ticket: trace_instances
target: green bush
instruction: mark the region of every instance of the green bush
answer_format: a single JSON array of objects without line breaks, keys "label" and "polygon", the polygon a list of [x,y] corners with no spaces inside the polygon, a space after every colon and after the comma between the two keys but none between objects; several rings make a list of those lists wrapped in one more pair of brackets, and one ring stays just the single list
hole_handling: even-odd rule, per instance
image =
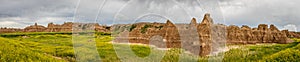
[{"label": "green bush", "polygon": [[129,32],[130,32],[137,27],[136,26],[134,23],[131,27],[130,25]]},{"label": "green bush", "polygon": [[155,26],[156,29],[157,27],[160,31],[163,27],[164,26]]},{"label": "green bush", "polygon": [[146,33],[147,32],[147,28],[151,27],[153,25],[149,25],[148,24],[144,25],[141,29],[141,33]]}]

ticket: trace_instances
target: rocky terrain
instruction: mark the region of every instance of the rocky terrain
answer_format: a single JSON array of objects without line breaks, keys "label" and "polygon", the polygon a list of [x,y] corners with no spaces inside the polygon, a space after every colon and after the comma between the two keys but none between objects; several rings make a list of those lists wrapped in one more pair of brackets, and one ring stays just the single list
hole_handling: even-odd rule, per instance
[{"label": "rocky terrain", "polygon": [[172,20],[167,20],[166,23],[159,23],[153,22],[155,23],[144,22],[132,24],[118,24],[111,26],[102,26],[96,23],[82,24],[67,22],[61,25],[57,24],[49,23],[47,27],[45,27],[36,23],[23,29],[7,28],[1,28],[0,33],[26,32],[72,32],[72,30],[79,31],[86,29],[93,30],[99,32],[111,32],[116,39],[113,41],[120,42],[125,42],[127,41],[131,43],[136,43],[149,44],[154,45],[161,48],[182,48],[194,54],[202,56],[206,56],[219,51],[220,48],[225,48],[225,44],[246,44],[269,43],[290,43],[293,41],[289,38],[300,38],[300,32],[292,32],[285,30],[280,31],[275,25],[259,24],[256,28],[252,28],[246,25],[241,26],[241,27],[233,25],[228,26],[221,24],[214,24],[213,20],[210,16],[210,14],[205,14],[203,20],[198,24],[196,18],[193,18],[189,24],[175,24],[170,21]]},{"label": "rocky terrain", "polygon": [[120,36],[123,38],[128,38],[129,42],[132,43],[137,43],[150,44],[155,45],[162,48],[182,48],[190,52],[195,54],[199,54],[201,56],[206,56],[214,52],[218,51],[218,48],[222,48],[225,47],[225,44],[247,44],[268,43],[289,43],[294,42],[288,37],[295,37],[299,36],[299,34],[295,32],[290,32],[286,30],[281,31],[274,25],[261,24],[256,28],[252,28],[246,25],[244,25],[241,27],[233,25],[228,26],[220,24],[215,24],[214,25],[213,20],[210,16],[210,14],[205,14],[205,15],[201,23],[197,23],[197,20],[194,18],[192,19],[190,24],[176,24],[172,23],[169,19],[166,23],[136,23],[131,25],[125,25],[127,26],[125,27],[129,29],[121,30],[112,30],[115,31],[126,31],[128,35],[129,36]]},{"label": "rocky terrain", "polygon": [[0,28],[0,33],[9,33],[18,32],[22,32],[23,30],[24,29],[11,28],[3,27],[5,28]]},{"label": "rocky terrain", "polygon": [[[7,33],[22,32],[72,32],[74,26],[75,27],[80,25],[82,24],[78,23],[67,22],[61,25],[57,24],[49,23],[47,27],[40,25],[39,25],[36,23],[33,25],[28,26],[23,29],[9,28],[2,28],[0,29],[0,33]],[[110,27],[108,26],[102,26],[96,23],[90,23],[88,24],[83,25],[81,26],[85,26],[91,25],[94,26],[89,28],[94,28],[94,31],[99,32],[110,32]],[[76,30],[75,28],[74,30]]]}]

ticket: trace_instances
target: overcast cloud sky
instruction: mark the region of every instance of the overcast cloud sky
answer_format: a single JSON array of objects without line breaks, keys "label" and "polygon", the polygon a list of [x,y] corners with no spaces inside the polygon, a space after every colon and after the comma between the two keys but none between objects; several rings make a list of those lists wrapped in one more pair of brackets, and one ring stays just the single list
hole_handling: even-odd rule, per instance
[{"label": "overcast cloud sky", "polygon": [[[134,17],[138,17],[142,14],[150,14],[154,13],[157,15],[164,16],[168,19],[176,19],[172,21],[175,23],[189,23],[191,18],[196,17],[199,23],[205,13],[209,12],[216,22],[217,23],[224,23],[227,25],[248,25],[255,28],[259,24],[274,24],[280,29],[287,29],[300,31],[300,25],[297,23],[300,23],[300,6],[300,0],[173,0],[111,0],[73,0],[0,0],[0,27],[8,27],[23,28],[26,26],[34,24],[36,22],[47,27],[47,23],[52,22],[59,24],[66,22],[72,22],[74,18],[72,17],[76,16],[75,20],[94,21],[96,17],[96,22],[101,24],[110,25],[116,23],[126,23],[131,20],[135,20]],[[157,20],[157,16],[149,19]],[[113,20],[123,20],[121,21],[117,21],[113,22]],[[156,22],[166,22],[161,20]],[[100,7],[101,11],[97,11]],[[82,17],[83,14],[86,17]],[[115,19],[113,18],[118,17]]]}]

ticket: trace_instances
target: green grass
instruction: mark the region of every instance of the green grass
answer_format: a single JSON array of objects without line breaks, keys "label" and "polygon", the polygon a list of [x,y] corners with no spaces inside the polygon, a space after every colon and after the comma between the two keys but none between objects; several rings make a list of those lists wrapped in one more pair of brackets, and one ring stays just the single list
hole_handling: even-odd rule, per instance
[{"label": "green grass", "polygon": [[280,51],[281,52],[276,53],[264,58],[263,61],[274,62],[274,61],[281,62],[296,62],[300,61],[300,46],[299,41],[300,43],[299,39],[292,39],[296,41],[293,45],[297,44],[296,45],[296,46],[288,48],[288,49]]},{"label": "green grass", "polygon": [[[236,62],[234,61],[241,62],[258,62],[272,61],[270,62],[278,61],[282,61],[281,59],[283,59],[282,57],[286,58],[287,59],[283,61],[287,61],[293,62],[294,60],[298,60],[300,59],[290,58],[288,57],[298,57],[299,53],[294,53],[295,52],[299,51],[299,49],[294,49],[300,46],[299,42],[293,42],[295,43],[287,44],[272,44],[254,45],[240,45],[240,48],[235,49],[231,49],[231,50],[225,53],[225,56],[223,60],[225,62]],[[292,53],[294,54],[290,54],[288,53]],[[276,60],[279,59],[281,60]]]},{"label": "green grass", "polygon": [[57,62],[61,62],[64,60],[56,59],[50,55],[47,55],[43,53],[40,53],[29,48],[29,47],[21,45],[21,43],[18,43],[22,41],[18,41],[7,39],[0,37],[1,42],[0,43],[1,47],[0,45],[0,62],[17,62],[15,61],[20,62],[34,62],[32,61],[37,62],[44,61],[48,62],[53,61]]},{"label": "green grass", "polygon": [[[26,61],[24,62],[37,61],[60,62],[64,62],[68,61],[73,62],[77,60],[75,60],[74,49],[72,39],[72,35],[68,33],[13,33],[9,34],[1,34],[0,41],[0,62],[7,61],[9,62],[14,61]],[[224,59],[223,57],[223,62],[267,62],[265,61],[272,62],[287,62],[285,61],[291,62],[300,61],[300,46],[300,39],[293,38],[296,42],[289,44],[274,44],[252,45],[228,45],[231,46],[238,46],[239,48],[229,50],[229,51],[225,52]],[[112,38],[109,33],[95,33],[96,36],[89,37],[96,41],[97,52],[98,52],[102,62],[119,62],[125,58],[120,58],[117,54],[115,49],[121,50],[120,51],[125,54],[128,53],[132,49],[135,55],[140,58],[144,58],[148,57],[151,53],[155,53],[151,59],[155,60],[159,60],[159,56],[164,55],[161,62],[175,62],[179,61],[179,57],[181,53],[181,49],[173,49],[167,50],[165,54],[157,54],[163,52],[162,50],[158,50],[155,48],[143,45],[138,45],[116,44],[111,44]],[[187,62],[199,60],[199,62],[207,62],[209,57],[194,57],[194,55],[186,54],[184,53],[183,57],[181,61]],[[133,62],[139,60],[135,57],[130,56],[126,57],[127,61]],[[123,49],[127,46],[130,46],[131,49]],[[87,40],[82,38],[77,39],[80,40]],[[148,58],[144,60],[149,60]],[[89,57],[85,58],[88,59]]]},{"label": "green grass", "polygon": [[[72,39],[72,35],[68,34],[56,33],[58,34],[46,34],[34,33],[30,33],[28,36],[28,33],[24,33],[27,35],[23,36],[21,36],[25,34],[18,33],[16,34],[3,34],[5,38],[10,40],[10,42],[14,43],[18,40],[20,44],[18,45],[27,47],[29,48],[25,50],[29,50],[36,51],[31,53],[44,53],[40,55],[47,55],[59,58],[66,61],[72,61],[70,62],[76,61],[75,58],[74,52]],[[101,58],[101,61],[106,62],[120,62],[120,57],[119,59],[115,51],[114,47],[117,48],[121,48],[119,49],[126,51],[123,53],[129,53],[129,50],[125,49],[122,49],[121,47],[129,46],[129,45],[120,44],[116,44],[115,47],[111,42],[113,38],[111,36],[107,35],[100,34],[96,34],[96,35],[97,36],[93,37],[96,41],[96,45],[98,53]],[[152,47],[139,45],[130,45],[131,48],[134,53],[139,57],[143,58],[144,57],[148,57],[151,52],[151,50],[155,50],[154,53],[155,52],[159,52],[162,50],[156,50]],[[178,61],[178,55],[180,53],[173,53],[175,52],[179,52],[179,49],[173,49],[169,51],[168,51],[162,62]],[[135,57],[129,57],[129,58],[133,59],[129,61],[134,61]],[[13,58],[7,58],[13,60],[15,59]],[[178,54],[177,55],[173,55],[176,54]],[[185,60],[190,60],[188,59],[187,59]],[[2,61],[7,61],[5,60],[4,60]]]}]

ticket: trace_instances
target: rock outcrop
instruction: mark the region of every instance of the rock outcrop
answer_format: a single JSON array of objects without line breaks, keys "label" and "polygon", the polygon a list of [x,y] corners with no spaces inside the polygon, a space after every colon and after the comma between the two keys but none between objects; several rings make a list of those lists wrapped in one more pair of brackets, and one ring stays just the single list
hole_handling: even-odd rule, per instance
[{"label": "rock outcrop", "polygon": [[62,25],[50,23],[48,24],[46,32],[72,32],[72,27],[73,23],[69,22],[63,24]]},{"label": "rock outcrop", "polygon": [[162,27],[162,31],[165,31],[167,33],[164,35],[164,39],[165,37],[167,44],[166,42],[167,46],[168,47],[179,47],[177,48],[181,47],[180,37],[179,32],[176,26],[175,27],[175,23],[174,25],[171,21],[167,20],[167,22],[163,28]]},{"label": "rock outcrop", "polygon": [[248,44],[265,43],[288,43],[293,42],[286,36],[286,32],[284,30],[283,32],[279,31],[277,27],[274,25],[270,25],[270,29],[269,26],[266,24],[261,24],[257,27],[259,28],[254,28],[252,29],[249,27],[245,25],[240,28],[237,26],[232,25],[232,26],[227,27],[227,43],[230,44]]},{"label": "rock outcrop", "polygon": [[197,24],[198,26],[196,18],[192,18],[191,23],[190,21],[190,26],[195,26],[196,28]]},{"label": "rock outcrop", "polygon": [[39,25],[36,23],[33,25],[29,26],[24,29],[24,32],[44,32],[47,28],[41,25]]},{"label": "rock outcrop", "polygon": [[23,31],[23,29],[11,28],[3,27],[5,28],[0,28],[0,33],[8,33],[21,32]]},{"label": "rock outcrop", "polygon": [[281,31],[285,33],[287,37],[292,38],[300,38],[300,32],[291,32],[287,30],[285,30]]},{"label": "rock outcrop", "polygon": [[[10,29],[6,28],[2,28],[0,29],[0,33],[6,33],[21,32],[72,32],[74,25],[75,24],[71,22],[67,22],[61,25],[57,24],[49,23],[47,27],[45,27],[41,25],[39,25],[36,23],[33,25],[27,27],[23,29],[19,29],[9,28]],[[108,26],[102,26],[97,23],[91,23],[88,25],[93,25],[94,30],[97,32],[110,32],[111,28]]]},{"label": "rock outcrop", "polygon": [[212,45],[211,46],[212,42],[212,35],[211,37],[212,32],[212,28],[213,22],[211,21],[213,21],[211,17],[210,19],[210,14],[205,14],[205,15],[202,21],[197,27],[198,32],[199,36],[200,44],[201,45],[200,48],[200,54],[198,55],[203,56],[205,56],[210,54],[211,49]]},{"label": "rock outcrop", "polygon": [[[297,36],[294,34],[289,33],[291,32],[285,31],[281,31],[274,25],[270,25],[270,27],[266,24],[261,24],[256,28],[252,28],[246,25],[244,25],[241,27],[233,25],[228,26],[220,24],[215,24],[214,25],[213,20],[210,16],[210,14],[205,14],[204,18],[200,24],[198,24],[195,18],[192,19],[190,24],[176,24],[172,23],[169,19],[166,23],[138,23],[132,24],[129,28],[131,29],[127,29],[129,32],[129,42],[134,43],[139,43],[155,45],[155,46],[163,48],[182,48],[194,54],[196,54],[202,56],[206,56],[210,54],[212,54],[212,52],[218,51],[218,48],[221,48],[225,46],[221,44],[246,44],[267,43],[288,43],[293,42],[287,37],[290,36]],[[160,42],[152,41],[152,44],[150,41],[154,38],[160,38],[154,40],[161,40]],[[162,37],[157,37],[157,36],[161,36]],[[166,44],[166,46],[163,45]]]},{"label": "rock outcrop", "polygon": [[[203,19],[201,23],[197,23],[196,18],[193,18],[189,24],[175,24],[170,21],[172,20],[167,20],[166,23],[146,23],[144,22],[132,24],[124,24],[114,25],[110,27],[108,26],[102,26],[96,23],[83,24],[79,24],[68,22],[61,25],[57,24],[49,23],[47,27],[41,26],[36,23],[33,25],[29,26],[24,29],[20,29],[2,28],[0,29],[0,33],[17,32],[21,31],[26,32],[72,32],[72,30],[78,31],[82,31],[86,28],[89,30],[94,30],[98,32],[111,32],[114,34],[119,34],[122,36],[114,35],[113,36],[123,39],[115,40],[118,41],[123,42],[124,39],[128,40],[131,43],[136,43],[149,44],[154,45],[161,48],[182,48],[194,54],[201,56],[206,56],[211,54],[217,51],[221,48],[225,46],[225,43],[230,44],[245,44],[268,43],[289,43],[293,41],[289,38],[295,37],[300,39],[300,33],[296,32],[289,32],[288,30],[284,30],[280,31],[275,25],[259,24],[257,28],[252,28],[246,25],[244,25],[241,27],[233,25],[228,26],[221,24],[214,24],[213,20],[210,16],[210,14],[205,14]],[[74,26],[77,26],[74,30]]]},{"label": "rock outcrop", "polygon": [[[182,47],[179,45],[181,44],[178,31],[176,26],[171,22],[169,20],[165,23],[167,24],[157,23],[141,23],[133,24],[131,27],[129,35],[129,42],[134,43],[139,43],[148,44],[152,43],[157,46],[163,48],[178,48]],[[150,42],[150,40],[155,36],[161,36],[163,41],[163,43],[161,42],[154,42],[156,41]],[[165,45],[167,46],[164,46]]]}]

